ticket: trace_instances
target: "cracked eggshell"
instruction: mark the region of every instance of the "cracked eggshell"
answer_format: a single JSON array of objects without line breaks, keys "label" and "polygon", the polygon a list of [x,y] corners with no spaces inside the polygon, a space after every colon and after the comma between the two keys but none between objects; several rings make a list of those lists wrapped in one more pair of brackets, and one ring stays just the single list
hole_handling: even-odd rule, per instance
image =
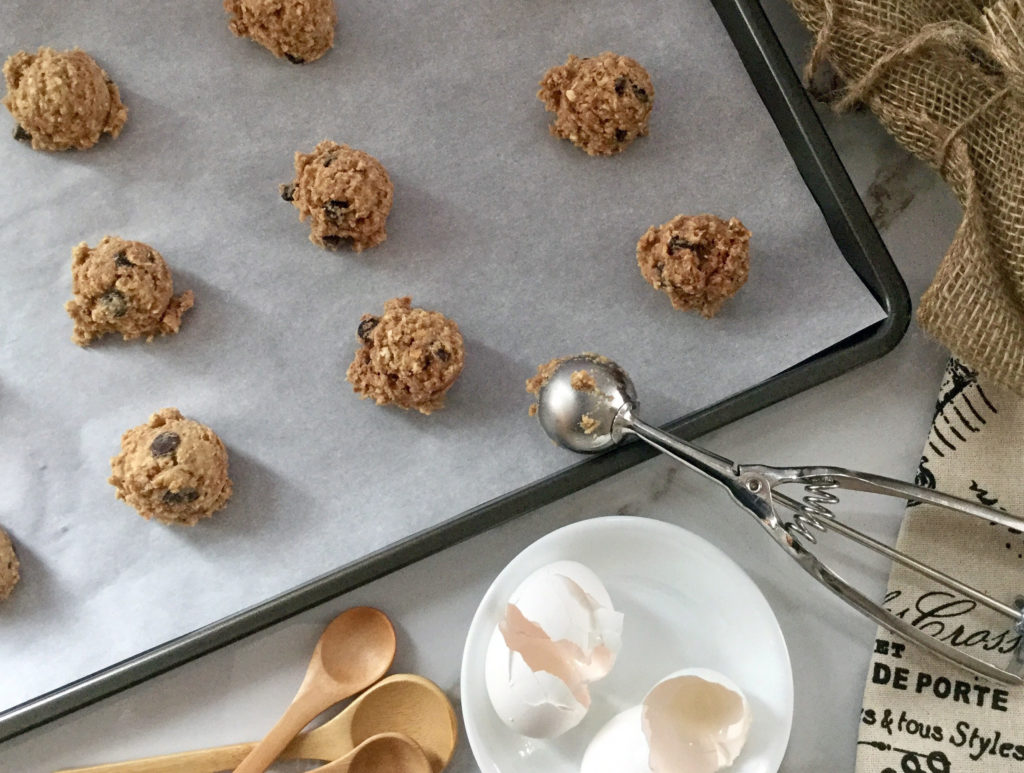
[{"label": "cracked eggshell", "polygon": [[618,714],[597,732],[585,751],[580,773],[711,773],[734,763],[746,741],[751,722],[751,712],[745,696],[729,678],[711,669],[692,668],[678,671],[662,679],[649,691],[642,704]]},{"label": "cracked eggshell", "polygon": [[745,744],[751,724],[751,712],[747,699],[739,688],[726,676],[712,669],[690,668],[678,671],[660,680],[648,693],[643,702],[642,728],[650,749],[650,768],[657,773],[712,773],[733,763]]},{"label": "cracked eggshell", "polygon": [[[537,738],[554,738],[580,723],[589,708],[588,684],[603,677],[610,671],[621,645],[622,615],[614,610],[606,589],[594,572],[578,562],[560,561],[545,566],[528,576],[511,595],[507,603],[515,606],[526,620],[540,627],[551,642],[568,642],[578,648],[582,657],[572,659],[563,671],[573,672],[572,685],[547,670],[534,671],[520,653],[510,648],[500,627],[491,635],[485,659],[485,685],[495,711],[506,725],[522,735]],[[551,647],[548,655],[568,661],[565,647]],[[533,637],[531,650],[536,654],[537,639]]]},{"label": "cracked eggshell", "polygon": [[509,650],[499,629],[495,630],[489,643],[485,660],[485,685],[492,704],[497,714],[509,728],[522,735],[534,738],[553,738],[576,726],[585,716],[587,708],[575,699],[567,685],[552,674],[532,671],[520,655]]},{"label": "cracked eggshell", "polygon": [[[615,611],[610,597],[604,585],[595,573],[583,564],[572,561],[559,561],[545,566],[528,576],[511,595],[508,602],[517,606],[526,618],[542,627],[550,639],[571,641],[589,654],[596,647],[602,645],[610,652],[612,660],[603,674],[589,676],[590,682],[599,679],[609,671],[621,646],[622,614]],[[595,603],[591,606],[574,597],[579,589]]]}]

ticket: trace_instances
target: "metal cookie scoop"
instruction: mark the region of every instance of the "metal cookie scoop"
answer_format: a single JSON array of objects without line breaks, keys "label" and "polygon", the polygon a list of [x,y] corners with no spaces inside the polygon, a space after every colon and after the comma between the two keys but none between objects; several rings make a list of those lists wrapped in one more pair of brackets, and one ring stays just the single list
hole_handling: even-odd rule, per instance
[{"label": "metal cookie scoop", "polygon": [[[617,444],[629,433],[724,486],[736,503],[753,515],[771,536],[808,573],[842,599],[885,628],[966,669],[1007,684],[1024,684],[1024,677],[970,655],[929,636],[860,593],[804,548],[798,538],[816,544],[814,530],[835,532],[912,569],[1011,619],[1017,632],[1024,634],[1024,617],[1019,609],[997,600],[837,520],[830,508],[840,501],[833,491],[841,488],[925,502],[1023,531],[1024,519],[962,499],[886,477],[825,466],[781,468],[758,465],[742,465],[699,448],[643,422],[635,413],[637,404],[634,385],[619,365],[598,355],[586,354],[561,360],[539,392],[537,416],[546,433],[558,444],[579,452],[600,452]],[[791,483],[804,485],[805,493],[800,502],[776,490],[779,486]],[[581,377],[584,370],[594,382]],[[784,521],[782,515],[791,515],[791,521]]]}]

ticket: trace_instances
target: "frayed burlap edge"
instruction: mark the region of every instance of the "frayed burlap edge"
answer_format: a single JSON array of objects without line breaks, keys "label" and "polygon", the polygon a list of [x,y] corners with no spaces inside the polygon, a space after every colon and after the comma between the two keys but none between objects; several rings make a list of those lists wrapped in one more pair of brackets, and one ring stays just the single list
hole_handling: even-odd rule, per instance
[{"label": "frayed burlap edge", "polygon": [[817,37],[805,71],[809,81],[826,62],[844,85],[833,105],[839,111],[866,104],[902,145],[937,169],[963,204],[964,216],[953,242],[918,307],[917,318],[923,329],[966,363],[996,383],[1024,396],[1024,100],[1024,0],[1002,0],[985,9],[968,0],[790,0],[796,12]]}]

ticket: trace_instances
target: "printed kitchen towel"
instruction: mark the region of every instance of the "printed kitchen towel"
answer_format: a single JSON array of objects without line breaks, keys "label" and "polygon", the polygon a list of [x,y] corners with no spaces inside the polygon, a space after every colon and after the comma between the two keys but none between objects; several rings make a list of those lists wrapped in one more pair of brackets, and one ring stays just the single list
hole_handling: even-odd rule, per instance
[{"label": "printed kitchen towel", "polygon": [[[856,773],[1007,773],[1024,770],[1024,687],[1007,687],[974,675],[933,656],[879,628],[871,659],[860,717]],[[916,483],[1017,514],[1024,514],[1024,399],[1008,390],[993,386],[954,358],[947,367]],[[1022,532],[920,503],[907,506],[896,547],[1010,605],[1019,605],[1024,592],[1024,536]],[[1019,662],[1021,637],[1010,620],[895,564],[883,605],[915,627],[952,646],[1005,668]]]}]

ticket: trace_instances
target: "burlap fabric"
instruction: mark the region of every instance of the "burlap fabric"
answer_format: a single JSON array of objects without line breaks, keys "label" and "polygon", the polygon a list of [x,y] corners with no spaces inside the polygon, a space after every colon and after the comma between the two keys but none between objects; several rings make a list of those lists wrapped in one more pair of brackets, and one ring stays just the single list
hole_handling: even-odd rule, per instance
[{"label": "burlap fabric", "polygon": [[[1007,773],[1024,770],[1024,687],[1009,687],[974,676],[879,628],[869,668],[858,732],[857,773]],[[924,448],[917,483],[1017,514],[1024,513],[1024,465],[1019,442],[1024,432],[1024,400],[1007,390],[981,382],[976,374],[955,360],[950,363],[938,399],[933,424]],[[1024,535],[1019,531],[924,504],[908,507],[896,547],[1011,605],[1024,593]],[[909,623],[941,641],[994,664],[1019,670],[1021,639],[1011,620],[896,564],[892,570],[884,605]]]},{"label": "burlap fabric", "polygon": [[842,87],[833,103],[839,110],[865,103],[904,147],[937,168],[963,204],[964,218],[933,282],[920,302],[916,318],[926,331],[993,382],[1024,395],[1024,0],[984,3],[979,0],[790,0],[802,20],[818,37],[806,70],[809,77],[824,66],[832,67]]}]

